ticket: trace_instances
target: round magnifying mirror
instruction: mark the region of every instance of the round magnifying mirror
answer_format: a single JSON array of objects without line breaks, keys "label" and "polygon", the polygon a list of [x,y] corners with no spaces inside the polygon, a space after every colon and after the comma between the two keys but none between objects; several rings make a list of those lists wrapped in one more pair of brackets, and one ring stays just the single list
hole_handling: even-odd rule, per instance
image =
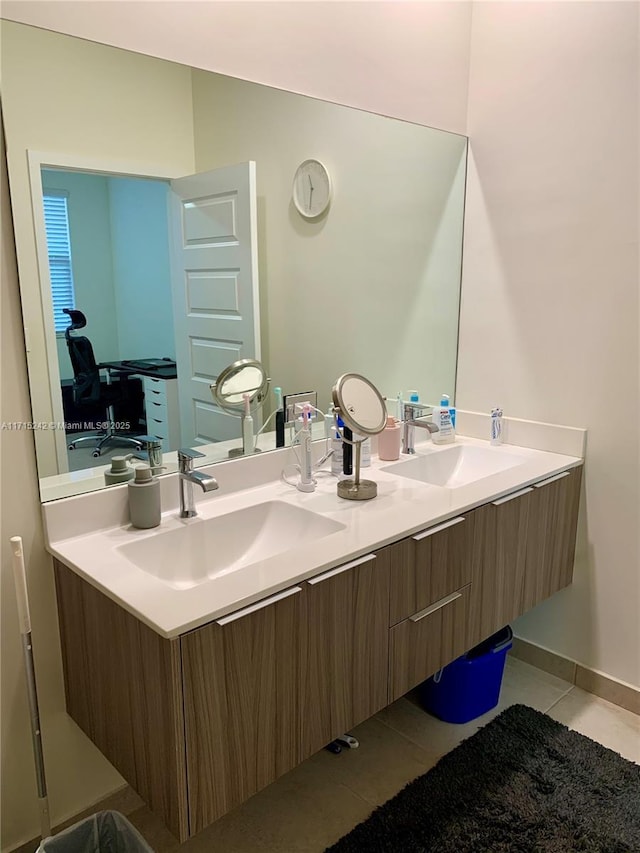
[{"label": "round magnifying mirror", "polygon": [[333,388],[332,393],[335,410],[341,416],[346,428],[353,432],[364,437],[351,441],[345,436],[342,437],[355,446],[354,479],[341,480],[338,484],[337,491],[339,497],[351,500],[367,500],[377,496],[377,484],[370,480],[360,480],[361,445],[365,436],[378,434],[385,428],[387,417],[387,410],[383,399],[376,387],[362,375],[348,372],[339,378]]},{"label": "round magnifying mirror", "polygon": [[253,406],[260,404],[265,398],[268,388],[269,380],[263,366],[259,361],[252,359],[241,359],[226,367],[219,375],[216,382],[210,386],[215,400],[221,408],[232,414],[243,413],[245,404],[244,399],[245,395],[249,394],[249,403]]},{"label": "round magnifying mirror", "polygon": [[384,401],[378,390],[371,382],[361,375],[353,373],[347,373],[339,378],[333,388],[332,394],[335,407],[340,409],[342,419],[351,430],[359,434],[374,435],[382,431],[386,425],[387,413]]}]

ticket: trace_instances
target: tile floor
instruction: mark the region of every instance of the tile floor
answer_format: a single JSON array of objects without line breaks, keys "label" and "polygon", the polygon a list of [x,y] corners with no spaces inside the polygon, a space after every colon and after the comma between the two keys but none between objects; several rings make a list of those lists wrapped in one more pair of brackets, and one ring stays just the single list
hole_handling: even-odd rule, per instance
[{"label": "tile floor", "polygon": [[129,820],[138,828],[156,853],[179,850],[183,853],[320,853],[365,818],[378,805],[386,801],[414,778],[430,769],[441,757],[507,707],[515,703],[527,704],[612,749],[629,759],[640,763],[640,717],[517,659],[508,657],[499,706],[484,716],[464,725],[446,724],[424,713],[412,697],[404,697],[352,731],[360,743],[360,749],[344,751],[338,757],[323,750],[183,845],[179,845],[162,824],[133,794],[127,811]]}]

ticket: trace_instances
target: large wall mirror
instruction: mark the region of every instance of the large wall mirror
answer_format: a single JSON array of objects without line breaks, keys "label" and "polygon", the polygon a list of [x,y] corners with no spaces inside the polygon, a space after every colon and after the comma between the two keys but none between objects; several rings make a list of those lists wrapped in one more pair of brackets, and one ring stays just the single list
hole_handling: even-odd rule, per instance
[{"label": "large wall mirror", "polygon": [[[88,420],[74,408],[70,343],[65,336],[69,314],[61,312],[66,297],[84,314],[86,324],[66,335],[91,341],[97,363],[139,366],[104,377],[104,385],[127,383],[126,415],[135,419],[130,434],[160,434],[169,464],[177,448],[189,444],[206,453],[201,464],[228,458],[233,444],[241,445],[240,421],[217,407],[208,387],[237,358],[258,358],[284,395],[316,391],[319,408],[326,410],[335,378],[346,372],[364,373],[389,398],[417,389],[423,401],[436,403],[442,393],[455,394],[467,138],[55,33],[2,20],[1,33],[4,120],[41,494],[44,501],[105,486],[104,469],[113,453],[129,453],[128,448],[112,446],[99,459],[92,456],[93,443],[67,450]],[[318,160],[326,167],[331,183],[331,204],[319,216],[305,210],[305,186],[299,185],[293,202],[294,175],[304,160]],[[270,391],[256,421],[266,420],[275,405]],[[70,247],[66,261],[54,252],[58,235]],[[302,172],[311,195],[319,172]],[[264,450],[274,446],[267,429],[262,435]],[[60,297],[60,288],[73,288],[70,296]]]}]

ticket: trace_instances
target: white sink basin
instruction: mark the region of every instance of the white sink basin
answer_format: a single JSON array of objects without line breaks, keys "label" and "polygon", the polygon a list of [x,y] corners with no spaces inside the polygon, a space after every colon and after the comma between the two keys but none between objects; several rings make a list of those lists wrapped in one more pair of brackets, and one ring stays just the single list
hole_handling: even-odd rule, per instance
[{"label": "white sink basin", "polygon": [[216,577],[229,573],[290,550],[302,542],[317,539],[345,529],[345,525],[302,508],[279,501],[269,501],[209,519],[198,518],[187,522],[179,529],[158,533],[139,541],[125,544],[116,549],[121,555],[142,570],[175,589],[188,589]]},{"label": "white sink basin", "polygon": [[527,458],[498,447],[480,447],[468,445],[455,445],[444,449],[429,451],[385,467],[381,470],[394,474],[438,486],[452,489],[467,485],[492,475],[509,469],[524,463]]}]

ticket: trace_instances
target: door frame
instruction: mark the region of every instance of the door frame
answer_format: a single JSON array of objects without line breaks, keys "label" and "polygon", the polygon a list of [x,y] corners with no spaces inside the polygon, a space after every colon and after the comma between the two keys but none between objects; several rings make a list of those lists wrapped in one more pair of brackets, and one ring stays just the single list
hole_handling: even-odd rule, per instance
[{"label": "door frame", "polygon": [[[32,413],[34,423],[55,424],[52,429],[34,429],[38,475],[40,480],[41,456],[54,453],[59,474],[68,473],[67,443],[65,431],[55,427],[64,422],[61,385],[56,337],[53,319],[53,307],[43,204],[42,168],[59,168],[68,171],[86,172],[123,177],[145,178],[167,181],[180,176],[174,168],[150,167],[142,162],[115,160],[103,157],[95,158],[58,152],[52,153],[27,149],[31,213],[33,221],[38,282],[37,287],[32,287],[20,276],[20,285]],[[44,348],[31,349],[31,338],[37,328],[43,330]],[[18,266],[20,270],[20,253],[17,245]]]}]

